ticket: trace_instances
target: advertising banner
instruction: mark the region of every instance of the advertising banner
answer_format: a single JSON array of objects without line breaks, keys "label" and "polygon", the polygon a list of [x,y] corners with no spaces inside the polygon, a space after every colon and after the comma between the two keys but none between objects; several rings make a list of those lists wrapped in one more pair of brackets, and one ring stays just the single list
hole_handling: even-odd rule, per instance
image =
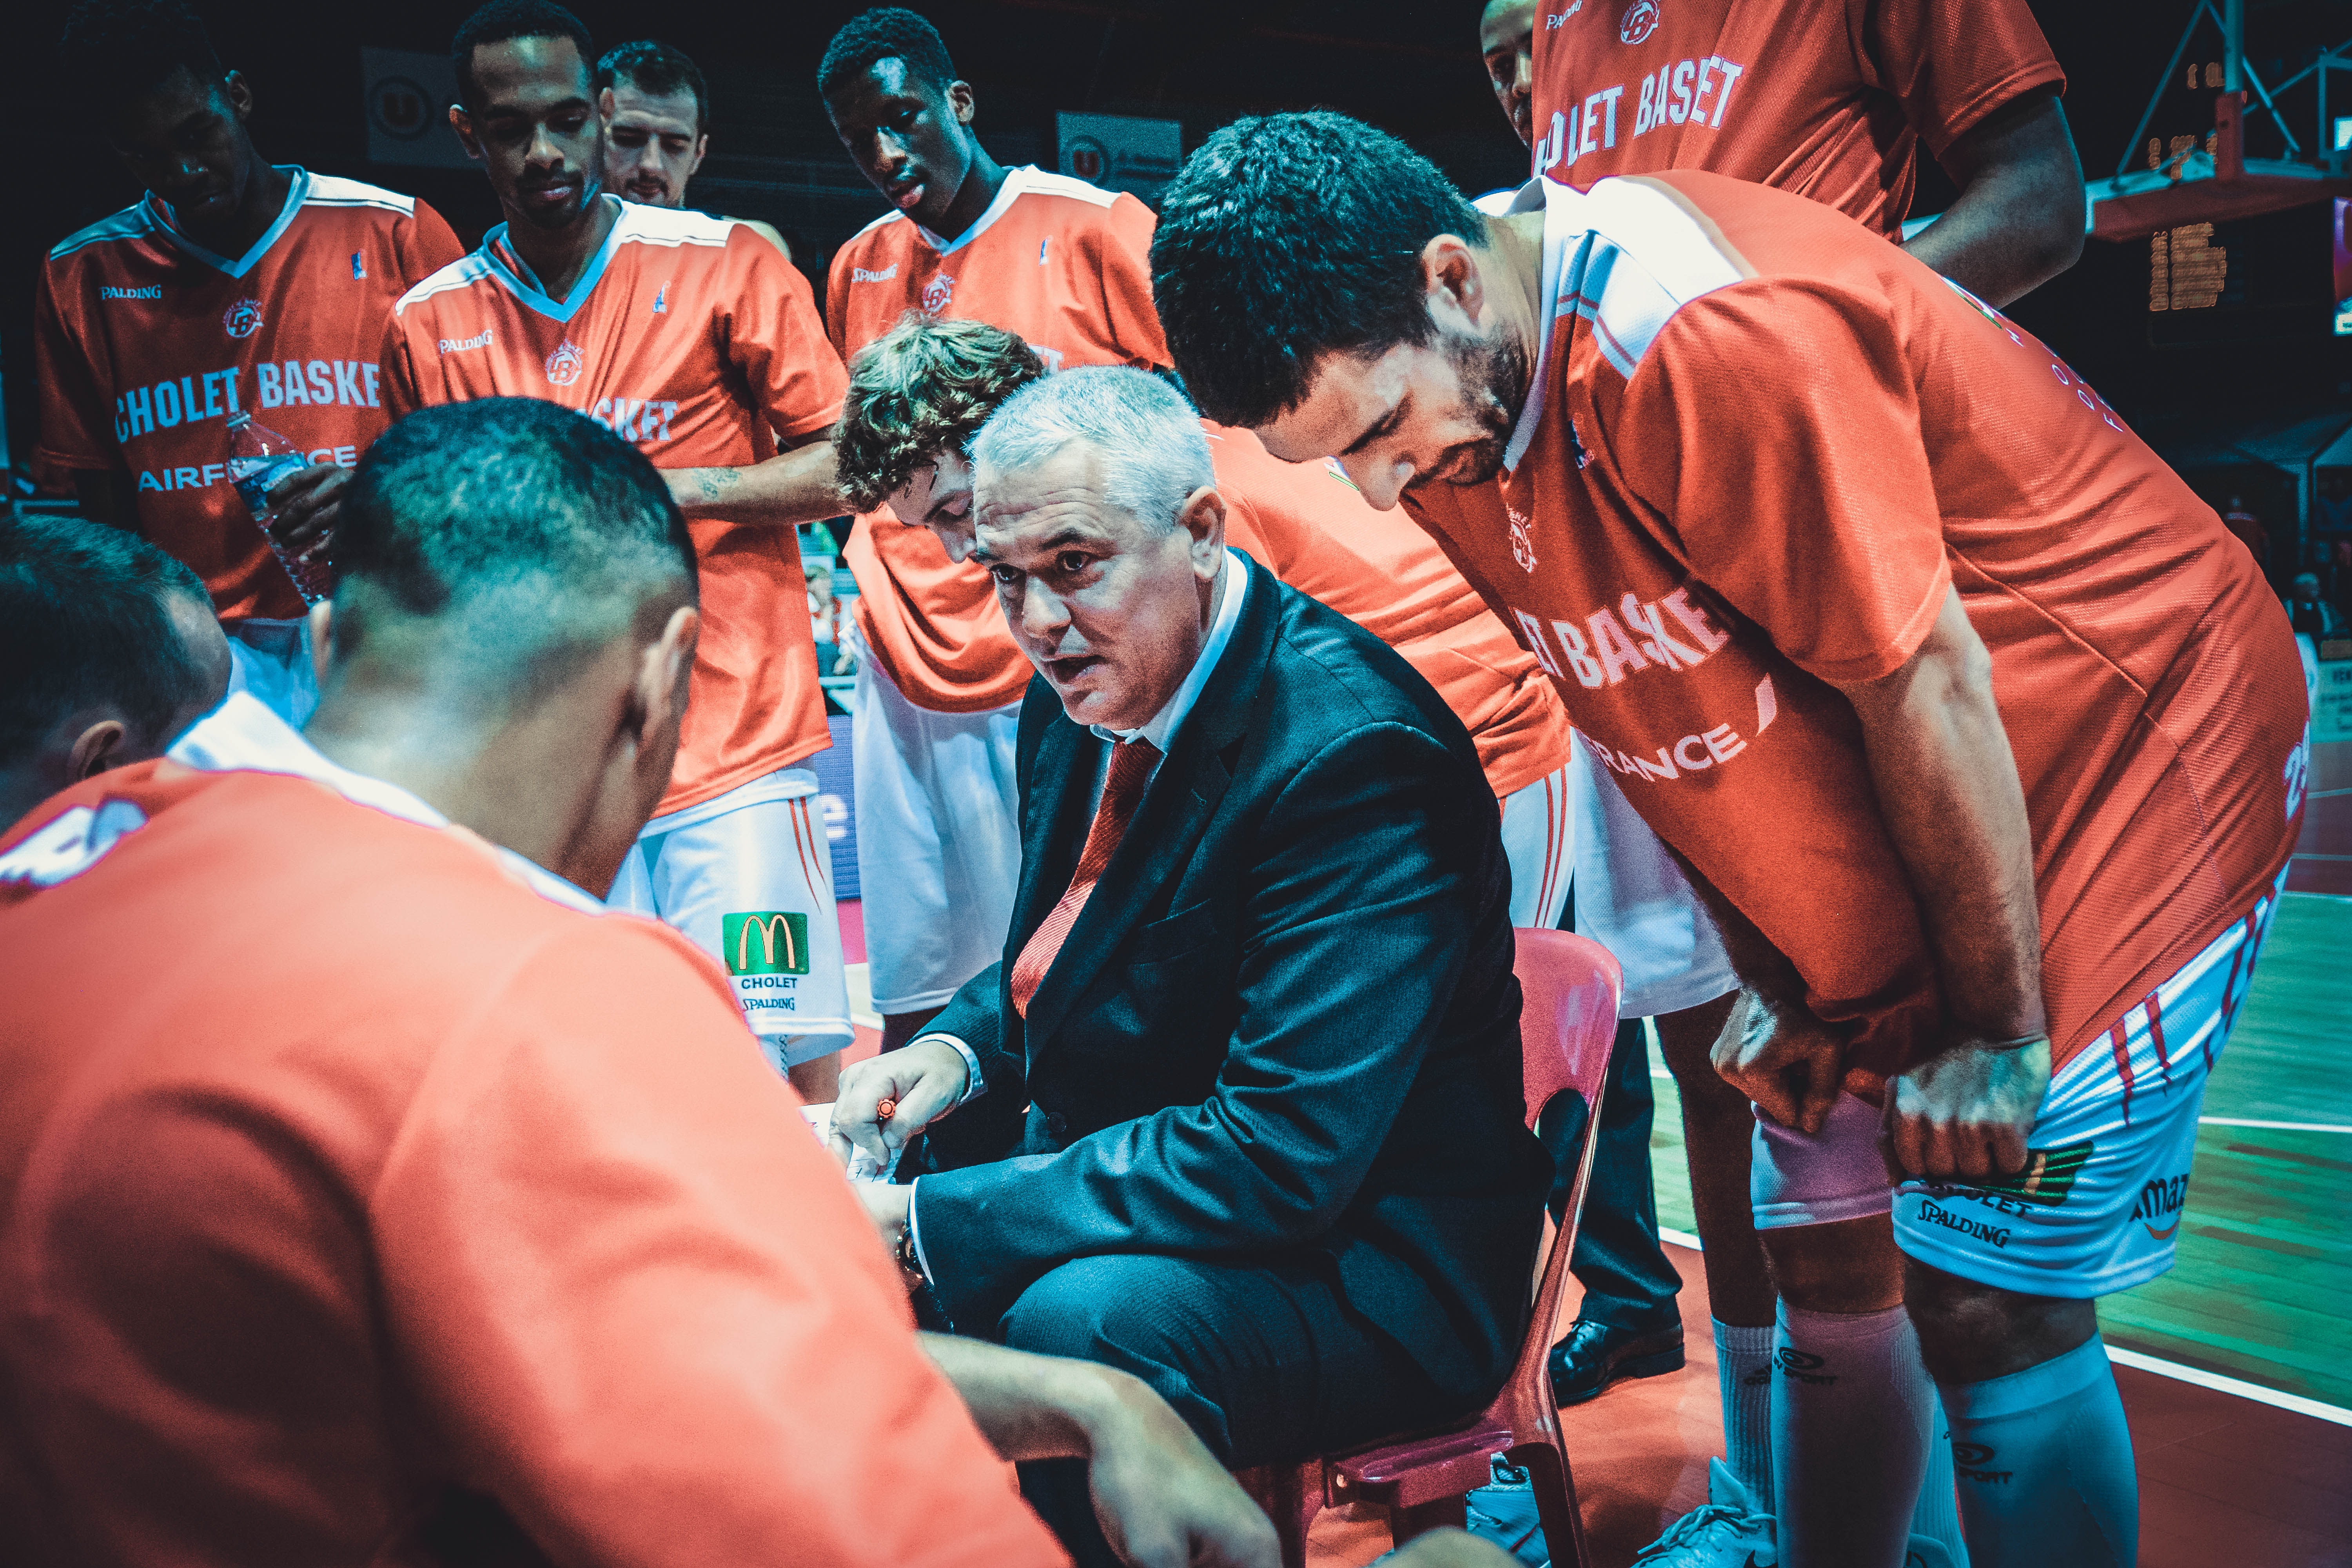
[{"label": "advertising banner", "polygon": [[1154,202],[1178,172],[1182,160],[1181,122],[1173,121],[1062,112],[1056,115],[1060,172],[1108,190],[1132,193],[1148,203]]},{"label": "advertising banner", "polygon": [[363,101],[369,161],[376,164],[463,168],[471,163],[448,123],[448,109],[457,98],[454,67],[447,55],[362,47]]}]

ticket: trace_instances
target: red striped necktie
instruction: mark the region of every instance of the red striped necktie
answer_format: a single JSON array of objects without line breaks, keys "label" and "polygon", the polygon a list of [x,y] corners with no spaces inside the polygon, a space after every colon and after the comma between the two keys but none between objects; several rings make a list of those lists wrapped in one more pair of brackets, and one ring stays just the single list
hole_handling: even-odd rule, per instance
[{"label": "red striped necktie", "polygon": [[1161,753],[1150,742],[1139,738],[1115,744],[1098,805],[1068,889],[1024,945],[1013,968],[1009,987],[1014,1006],[1023,1016],[1119,843]]}]

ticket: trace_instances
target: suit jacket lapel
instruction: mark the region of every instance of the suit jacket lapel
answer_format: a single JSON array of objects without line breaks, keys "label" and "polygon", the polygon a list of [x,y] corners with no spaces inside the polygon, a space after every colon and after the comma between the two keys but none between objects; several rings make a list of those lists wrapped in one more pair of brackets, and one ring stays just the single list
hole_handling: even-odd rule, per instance
[{"label": "suit jacket lapel", "polygon": [[[1278,593],[1272,578],[1253,565],[1247,577],[1242,616],[1219,664],[1182,724],[1114,856],[1031,1004],[1026,1022],[1027,1060],[1034,1064],[1067,1013],[1149,905],[1152,892],[1178,876],[1230,784],[1229,749],[1243,736],[1278,620]],[[1057,873],[1044,889],[1024,888],[1015,928],[1033,931],[1064,893],[1092,817],[1089,788],[1078,794],[1079,811],[1062,811],[1053,844]],[[1064,718],[1055,728],[1074,737],[1086,733]]]}]

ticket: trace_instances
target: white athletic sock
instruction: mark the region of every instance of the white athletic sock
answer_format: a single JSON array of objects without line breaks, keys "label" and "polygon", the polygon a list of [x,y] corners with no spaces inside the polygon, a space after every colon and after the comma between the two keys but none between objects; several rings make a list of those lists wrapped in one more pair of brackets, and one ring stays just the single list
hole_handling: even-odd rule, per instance
[{"label": "white athletic sock", "polygon": [[1910,1529],[1915,1536],[1927,1536],[1944,1546],[1953,1568],[1970,1568],[1957,1499],[1952,1445],[1948,1419],[1939,1406],[1929,1410],[1931,1426],[1927,1466]]},{"label": "white athletic sock", "polygon": [[1772,1513],[1774,1494],[1771,1449],[1773,1361],[1776,1329],[1773,1325],[1742,1326],[1712,1321],[1718,1371],[1727,1467],[1748,1491],[1759,1512]]},{"label": "white athletic sock", "polygon": [[2106,1568],[2137,1561],[2138,1500],[2130,1434],[2103,1342],[2096,1335],[2073,1352],[2011,1375],[1976,1384],[1942,1385],[1939,1391],[1952,1432],[1960,1504],[1975,1568]]},{"label": "white athletic sock", "polygon": [[1793,1309],[1783,1300],[1779,1310],[1778,1370],[1772,1391],[1772,1454],[1780,1560],[1805,1568],[1895,1568],[1903,1563],[1921,1481],[1934,1391],[1919,1356],[1916,1335],[1903,1307],[1851,1316]]}]

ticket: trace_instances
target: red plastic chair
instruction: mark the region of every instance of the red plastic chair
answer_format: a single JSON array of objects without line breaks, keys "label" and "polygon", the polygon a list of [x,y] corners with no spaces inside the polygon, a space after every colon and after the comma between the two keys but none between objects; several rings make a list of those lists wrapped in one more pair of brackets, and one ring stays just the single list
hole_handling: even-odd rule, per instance
[{"label": "red plastic chair", "polygon": [[1447,1432],[1399,1438],[1342,1455],[1244,1470],[1236,1476],[1277,1527],[1286,1568],[1305,1568],[1307,1530],[1321,1508],[1363,1501],[1385,1505],[1394,1542],[1464,1519],[1465,1492],[1490,1483],[1493,1457],[1527,1469],[1555,1568],[1587,1568],[1586,1545],[1549,1371],[1549,1352],[1594,1157],[1596,1127],[1616,1030],[1622,973],[1615,958],[1594,942],[1558,931],[1519,929],[1515,967],[1525,998],[1521,1026],[1527,1118],[1530,1129],[1552,1096],[1570,1088],[1580,1092],[1589,1111],[1564,1213],[1538,1276],[1529,1326],[1511,1376],[1491,1405],[1468,1422]]}]

